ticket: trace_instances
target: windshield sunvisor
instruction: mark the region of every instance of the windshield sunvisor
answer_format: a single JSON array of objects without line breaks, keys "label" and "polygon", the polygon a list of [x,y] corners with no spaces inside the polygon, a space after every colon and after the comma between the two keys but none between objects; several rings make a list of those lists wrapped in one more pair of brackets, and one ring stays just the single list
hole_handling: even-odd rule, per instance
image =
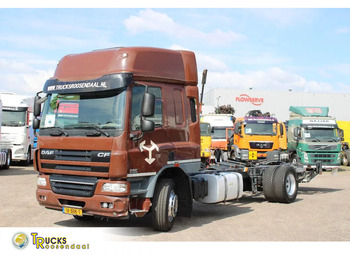
[{"label": "windshield sunvisor", "polygon": [[102,92],[114,90],[127,87],[131,84],[133,77],[133,73],[120,73],[116,74],[106,75],[100,78],[90,80],[78,81],[74,81],[64,82],[57,79],[50,79],[46,81],[43,91],[48,94],[53,93],[57,93],[62,94],[66,93],[69,94],[91,92]]}]

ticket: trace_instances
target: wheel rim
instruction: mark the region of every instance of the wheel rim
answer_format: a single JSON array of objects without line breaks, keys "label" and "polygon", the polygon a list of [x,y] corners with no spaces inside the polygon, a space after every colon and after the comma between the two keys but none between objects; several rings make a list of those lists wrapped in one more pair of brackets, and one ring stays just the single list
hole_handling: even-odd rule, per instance
[{"label": "wheel rim", "polygon": [[288,196],[292,196],[295,192],[296,188],[296,181],[295,176],[291,173],[287,175],[286,182],[285,186],[286,192],[288,195]]},{"label": "wheel rim", "polygon": [[178,209],[178,197],[175,193],[173,189],[170,193],[169,199],[168,212],[168,218],[169,222],[172,222],[176,216]]}]

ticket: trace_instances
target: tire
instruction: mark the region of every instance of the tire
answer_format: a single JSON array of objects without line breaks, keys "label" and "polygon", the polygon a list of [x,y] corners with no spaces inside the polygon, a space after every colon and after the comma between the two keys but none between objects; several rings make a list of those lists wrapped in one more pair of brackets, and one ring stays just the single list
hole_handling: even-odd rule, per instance
[{"label": "tire", "polygon": [[90,221],[94,219],[94,216],[82,215],[84,216],[73,215],[74,218],[79,221]]},{"label": "tire", "polygon": [[4,166],[2,167],[5,169],[9,169],[9,168],[11,164],[12,158],[12,154],[11,150],[8,150],[7,153],[6,162]]},{"label": "tire", "polygon": [[29,166],[31,163],[31,149],[29,146],[27,154],[27,159],[23,161],[23,163],[25,166]]},{"label": "tire", "polygon": [[275,196],[274,187],[274,178],[276,170],[280,167],[278,166],[270,166],[272,167],[268,167],[263,174],[262,179],[263,177],[263,191],[265,199],[270,202],[275,202],[277,201]]},{"label": "tire", "polygon": [[154,195],[153,199],[152,212],[152,219],[154,230],[166,232],[172,228],[177,212],[178,208],[178,197],[175,192],[174,187],[175,189],[175,182],[171,179],[160,179],[157,184]]},{"label": "tire", "polygon": [[349,151],[346,151],[342,153],[341,160],[341,164],[344,166],[348,166],[349,164]]},{"label": "tire", "polygon": [[297,153],[293,153],[295,154],[292,154],[291,159],[291,164],[296,165],[299,163],[298,157]]},{"label": "tire", "polygon": [[281,203],[290,203],[295,201],[298,191],[298,184],[296,176],[296,172],[294,168],[291,166],[281,166],[276,170],[274,180],[274,188],[276,200]]}]

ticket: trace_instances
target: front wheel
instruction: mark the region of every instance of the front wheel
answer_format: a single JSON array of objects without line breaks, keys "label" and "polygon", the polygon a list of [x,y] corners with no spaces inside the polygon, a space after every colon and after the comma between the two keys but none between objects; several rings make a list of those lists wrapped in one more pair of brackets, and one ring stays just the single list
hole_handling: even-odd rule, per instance
[{"label": "front wheel", "polygon": [[8,150],[7,153],[5,166],[4,164],[3,168],[5,169],[9,169],[9,168],[11,164],[12,158],[12,154],[11,150]]},{"label": "front wheel", "polygon": [[175,191],[175,182],[171,179],[160,179],[157,185],[153,199],[152,212],[152,217],[153,225],[156,230],[161,231],[167,232],[172,228],[178,209],[178,197]]},{"label": "front wheel", "polygon": [[348,166],[349,164],[349,155],[350,155],[348,151],[347,151],[343,153],[342,152],[341,161],[342,165],[344,166]]}]

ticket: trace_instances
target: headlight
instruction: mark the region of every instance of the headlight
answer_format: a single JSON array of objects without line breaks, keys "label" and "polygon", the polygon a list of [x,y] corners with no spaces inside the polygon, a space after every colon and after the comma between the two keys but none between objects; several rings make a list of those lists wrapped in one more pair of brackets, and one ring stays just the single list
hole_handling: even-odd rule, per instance
[{"label": "headlight", "polygon": [[304,156],[304,160],[307,164],[309,162],[308,155],[305,151]]},{"label": "headlight", "polygon": [[248,160],[249,158],[249,151],[247,150],[241,150],[241,159],[244,160]]},{"label": "headlight", "polygon": [[16,154],[23,154],[24,152],[24,148],[20,148],[16,150],[15,153]]},{"label": "headlight", "polygon": [[121,183],[104,183],[102,187],[102,191],[109,192],[122,193],[127,192],[127,184]]},{"label": "headlight", "polygon": [[42,177],[38,177],[37,184],[39,186],[44,186],[45,187],[47,185],[46,178]]}]

